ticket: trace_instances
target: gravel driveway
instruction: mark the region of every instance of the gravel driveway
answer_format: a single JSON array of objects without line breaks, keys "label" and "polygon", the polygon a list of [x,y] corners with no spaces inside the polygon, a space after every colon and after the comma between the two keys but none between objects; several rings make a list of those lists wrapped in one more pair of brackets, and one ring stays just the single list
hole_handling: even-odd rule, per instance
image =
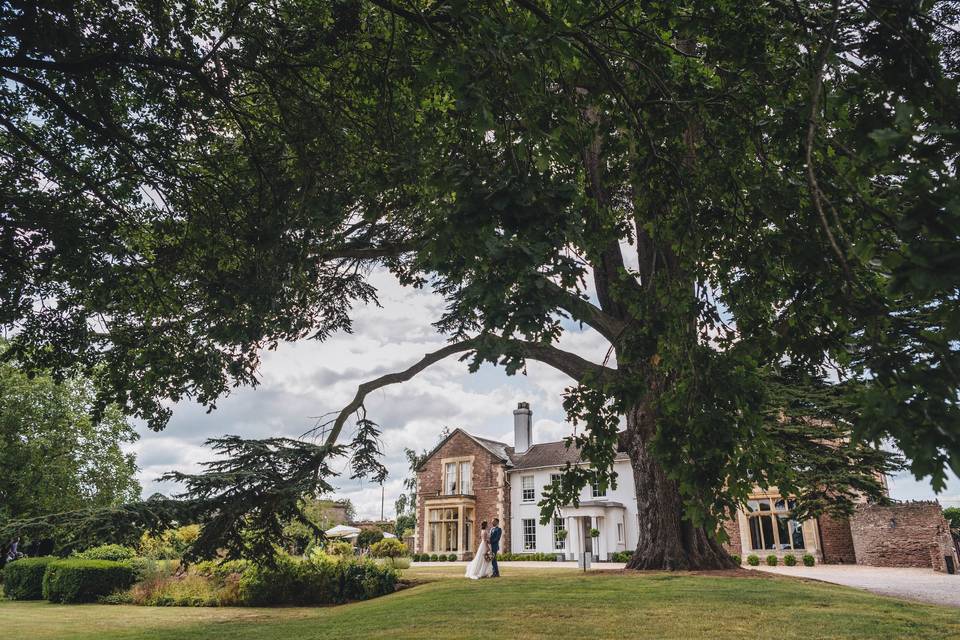
[{"label": "gravel driveway", "polygon": [[852,565],[820,565],[812,567],[789,567],[779,566],[775,567],[761,566],[748,568],[782,575],[814,579],[862,589],[879,594],[935,604],[960,607],[960,576],[934,572],[930,569],[914,568],[887,568]]}]

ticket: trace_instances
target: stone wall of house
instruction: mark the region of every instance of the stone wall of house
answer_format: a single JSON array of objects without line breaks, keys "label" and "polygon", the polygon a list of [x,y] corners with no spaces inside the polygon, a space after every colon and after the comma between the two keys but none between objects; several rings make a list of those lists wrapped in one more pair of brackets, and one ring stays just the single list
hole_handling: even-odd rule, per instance
[{"label": "stone wall of house", "polygon": [[848,518],[831,516],[825,514],[818,518],[821,552],[821,561],[827,564],[853,564],[857,562],[857,555],[851,530],[851,525]]},{"label": "stone wall of house", "polygon": [[859,506],[851,518],[851,531],[856,552],[857,563],[866,565],[893,567],[930,567],[941,571],[945,570],[944,555],[950,555],[957,567],[957,559],[947,523],[937,502],[925,501],[882,506],[867,504]]},{"label": "stone wall of house", "polygon": [[456,431],[423,464],[418,472],[417,522],[415,545],[417,553],[425,549],[425,536],[429,534],[426,513],[430,503],[428,498],[442,494],[443,484],[442,459],[473,456],[472,475],[473,493],[476,497],[474,537],[473,549],[479,544],[480,522],[485,520],[490,524],[495,517],[500,517],[503,533],[501,549],[509,549],[510,540],[509,519],[510,510],[509,491],[505,486],[504,465],[498,458],[463,432]]},{"label": "stone wall of house", "polygon": [[723,545],[724,549],[731,555],[743,555],[743,550],[740,529],[738,519],[734,518],[723,521],[723,528],[729,536],[729,541]]}]

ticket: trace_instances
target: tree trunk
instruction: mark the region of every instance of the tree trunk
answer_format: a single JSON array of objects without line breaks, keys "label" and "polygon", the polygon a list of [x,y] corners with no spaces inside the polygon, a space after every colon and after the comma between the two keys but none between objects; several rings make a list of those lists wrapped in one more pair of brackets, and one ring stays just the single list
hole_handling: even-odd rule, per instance
[{"label": "tree trunk", "polygon": [[655,417],[652,412],[639,407],[627,413],[627,428],[629,436],[629,449],[635,481],[639,520],[639,539],[636,551],[627,565],[627,569],[650,570],[703,570],[736,568],[736,564],[711,533],[683,519],[683,507],[679,489],[674,481],[669,479],[660,463],[653,458],[648,449],[650,441],[655,431]]}]

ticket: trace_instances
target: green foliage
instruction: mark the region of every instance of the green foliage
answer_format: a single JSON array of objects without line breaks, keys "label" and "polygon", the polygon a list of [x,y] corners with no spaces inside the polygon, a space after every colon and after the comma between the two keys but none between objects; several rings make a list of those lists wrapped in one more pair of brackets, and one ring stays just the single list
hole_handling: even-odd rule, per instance
[{"label": "green foliage", "polygon": [[632,557],[634,552],[631,550],[627,551],[621,551],[615,552],[611,555],[611,559],[613,562],[628,563]]},{"label": "green foliage", "polygon": [[192,544],[198,539],[200,532],[200,525],[188,525],[177,528],[164,530],[156,536],[146,532],[142,535],[139,541],[138,550],[141,556],[156,559],[178,559],[183,557],[187,552]]},{"label": "green foliage", "polygon": [[732,554],[731,557],[736,565],[739,566],[742,564],[742,559],[740,555],[736,554]]},{"label": "green foliage", "polygon": [[804,554],[802,558],[803,564],[808,567],[811,567],[815,565],[815,557],[811,554]]},{"label": "green foliage", "polygon": [[783,557],[783,564],[786,566],[795,566],[797,563],[797,559],[795,555],[792,554],[788,554]]},{"label": "green foliage", "polygon": [[754,554],[747,555],[747,563],[751,566],[759,566],[760,562],[760,557]]},{"label": "green foliage", "polygon": [[3,592],[6,597],[15,600],[36,600],[43,599],[43,578],[48,564],[57,559],[53,557],[37,557],[35,558],[23,558],[6,564],[3,569]]},{"label": "green foliage", "polygon": [[556,554],[536,552],[538,553],[521,553],[517,554],[511,553],[498,553],[497,556],[498,561],[556,561]]},{"label": "green foliage", "polygon": [[329,528],[336,523],[331,519],[331,509],[334,505],[333,500],[313,498],[303,498],[301,509],[306,519],[310,522],[311,526],[306,525],[297,519],[292,520],[284,525],[283,532],[283,539],[293,555],[300,553],[307,554],[311,545],[318,543],[321,539],[318,532]]},{"label": "green foliage", "polygon": [[948,507],[943,509],[943,513],[944,517],[948,522],[951,530],[955,536],[960,536],[960,507]]},{"label": "green foliage", "polygon": [[378,558],[395,558],[404,557],[409,555],[409,550],[406,544],[402,543],[399,539],[393,538],[386,538],[374,543],[370,547],[370,552],[373,557]]},{"label": "green foliage", "polygon": [[349,557],[354,555],[354,549],[353,545],[345,541],[333,541],[326,544],[325,551],[326,553],[333,556],[342,556]]},{"label": "green foliage", "polygon": [[128,589],[136,581],[136,570],[128,563],[116,562],[104,560],[67,559],[50,562],[43,578],[43,596],[51,602],[64,603],[94,602],[100,597],[122,590]]},{"label": "green foliage", "polygon": [[243,576],[240,583],[241,594],[245,603],[256,606],[282,604],[331,604],[372,598],[394,592],[397,574],[392,568],[383,567],[370,560],[348,559],[337,559],[299,560],[285,556],[280,556],[274,567],[251,567]]},{"label": "green foliage", "polygon": [[437,562],[438,560],[438,555],[436,554],[430,554],[430,561],[433,562]]},{"label": "green foliage", "polygon": [[414,533],[416,525],[416,515],[411,513],[397,516],[395,526],[397,538],[402,539]]},{"label": "green foliage", "polygon": [[446,556],[446,560],[449,562],[453,562],[457,561],[457,555],[452,553]]},{"label": "green foliage", "polygon": [[779,560],[778,556],[773,554],[769,554],[766,558],[767,565],[772,566],[777,566]]},{"label": "green foliage", "polygon": [[136,550],[130,547],[114,544],[107,544],[87,549],[81,552],[74,552],[71,557],[76,558],[90,560],[130,561],[137,555]]},{"label": "green foliage", "polygon": [[[137,440],[137,433],[115,406],[105,408],[99,422],[92,416],[95,394],[94,384],[90,378],[74,375],[59,381],[45,371],[33,376],[21,372],[17,360],[4,360],[10,355],[6,341],[0,339],[0,467],[4,470],[0,477],[0,528],[10,520],[36,517],[44,514],[93,507],[108,506],[139,499],[140,487],[135,478],[137,469],[134,456],[123,451],[124,446]],[[9,540],[13,535],[3,535],[0,539]]]},{"label": "green foliage", "polygon": [[365,528],[358,534],[356,542],[358,548],[362,549],[371,547],[375,543],[384,539],[383,532],[377,528]]}]

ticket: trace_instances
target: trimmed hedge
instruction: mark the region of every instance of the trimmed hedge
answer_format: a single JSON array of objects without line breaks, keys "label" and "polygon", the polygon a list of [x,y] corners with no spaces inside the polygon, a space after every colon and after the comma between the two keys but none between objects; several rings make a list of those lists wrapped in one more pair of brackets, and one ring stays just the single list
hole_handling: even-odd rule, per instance
[{"label": "trimmed hedge", "polygon": [[71,556],[74,558],[91,560],[128,561],[133,560],[136,556],[136,552],[133,548],[115,544],[108,544],[90,548],[81,552],[76,552]]},{"label": "trimmed hedge", "polygon": [[91,602],[116,591],[126,589],[133,585],[136,580],[136,571],[132,565],[128,563],[100,560],[69,559],[50,562],[43,578],[43,595],[48,601],[63,603]]},{"label": "trimmed hedge", "polygon": [[802,558],[803,564],[808,567],[811,567],[815,565],[815,557],[811,554],[805,554]]},{"label": "trimmed hedge", "polygon": [[766,557],[766,564],[769,566],[777,566],[779,560],[777,556],[773,554],[771,554]]},{"label": "trimmed hedge", "polygon": [[245,604],[258,605],[290,604],[295,605],[326,604],[337,604],[349,601],[364,600],[392,593],[395,589],[397,574],[393,569],[382,566],[370,560],[319,558],[308,560],[300,560],[289,557],[280,557],[274,567],[251,567],[240,580],[240,597]]},{"label": "trimmed hedge", "polygon": [[795,566],[797,563],[797,559],[795,555],[789,554],[783,557],[783,564],[786,566]]},{"label": "trimmed hedge", "polygon": [[7,563],[3,570],[4,593],[9,598],[15,600],[38,600],[43,599],[43,580],[48,564],[58,559],[49,555],[48,557],[24,558]]},{"label": "trimmed hedge", "polygon": [[556,561],[556,553],[525,553],[521,554],[507,553],[498,553],[497,558],[498,562],[501,561]]},{"label": "trimmed hedge", "polygon": [[758,556],[754,554],[750,554],[747,558],[747,563],[751,566],[759,566],[760,560]]}]

